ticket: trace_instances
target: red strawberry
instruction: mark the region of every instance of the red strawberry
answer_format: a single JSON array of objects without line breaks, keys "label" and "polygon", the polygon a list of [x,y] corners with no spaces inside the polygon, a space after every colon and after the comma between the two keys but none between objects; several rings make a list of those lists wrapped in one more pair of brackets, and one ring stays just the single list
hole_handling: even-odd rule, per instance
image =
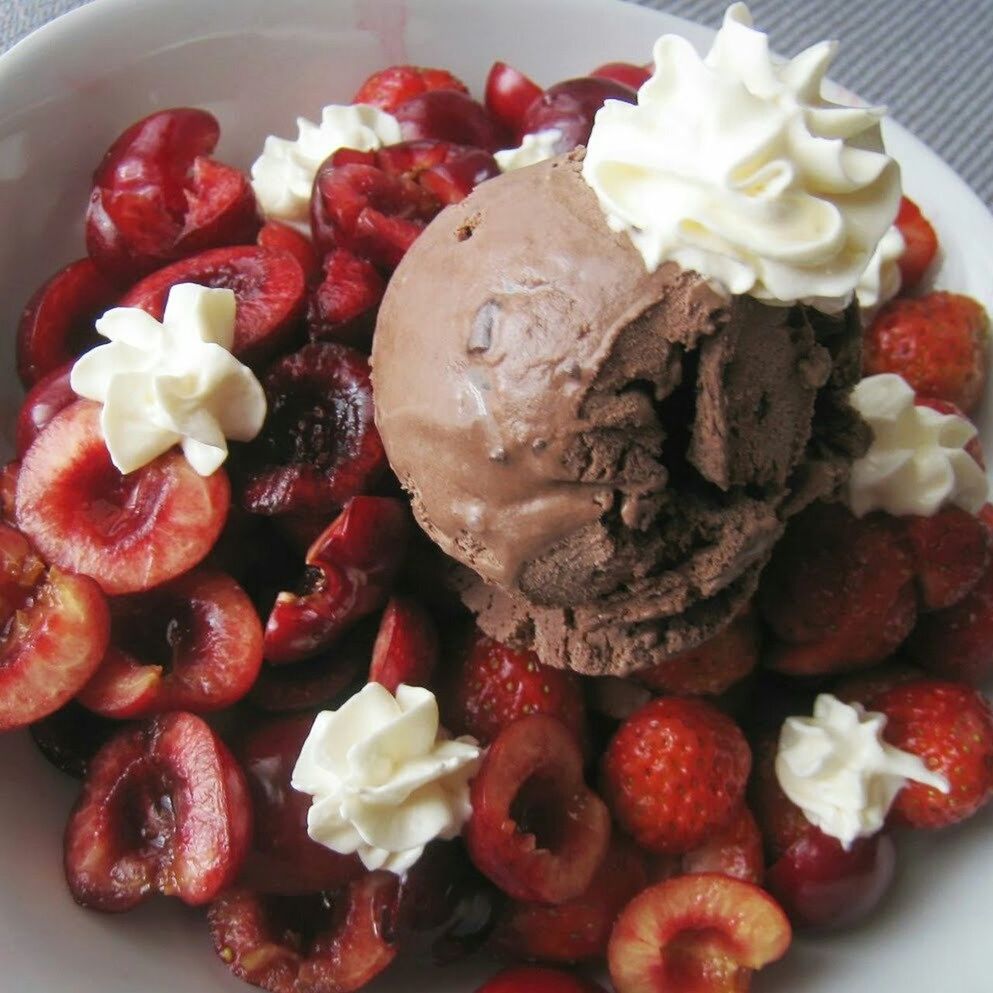
[{"label": "red strawberry", "polygon": [[719,695],[743,679],[753,670],[758,661],[760,634],[756,616],[750,606],[727,627],[699,647],[679,654],[647,670],[637,673],[635,678],[651,688],[678,695]]},{"label": "red strawberry", "polygon": [[553,906],[512,901],[506,905],[491,942],[500,951],[518,959],[566,963],[603,957],[613,924],[621,910],[648,882],[644,857],[632,843],[616,832],[607,853],[590,886],[583,894],[567,902]]},{"label": "red strawberry", "polygon": [[916,203],[905,196],[901,199],[899,211],[895,223],[904,239],[905,249],[898,262],[901,274],[901,291],[905,293],[918,284],[936,256],[938,247],[938,239],[932,226],[922,214]]},{"label": "red strawberry", "polygon": [[472,637],[463,662],[454,675],[447,698],[446,726],[456,734],[470,734],[484,744],[490,744],[503,729],[521,717],[539,713],[555,716],[584,743],[586,738],[586,720],[580,680],[574,673],[542,665],[534,652],[510,647],[476,632]]},{"label": "red strawberry", "polygon": [[913,585],[914,561],[906,542],[902,521],[879,513],[858,520],[842,505],[815,504],[793,520],[764,574],[758,597],[759,610],[781,643],[772,647],[767,664],[780,671],[796,675],[818,675],[862,668],[886,658],[908,636],[916,617],[916,595]]},{"label": "red strawberry", "polygon": [[950,401],[969,413],[976,407],[984,393],[988,369],[987,346],[989,319],[982,305],[970,297],[946,292],[935,292],[916,298],[899,298],[892,301],[881,310],[865,333],[863,362],[865,376],[880,373],[898,373],[920,394]]},{"label": "red strawberry", "polygon": [[985,571],[989,557],[984,527],[977,517],[957,507],[947,507],[930,517],[911,516],[904,519],[910,549],[915,561],[918,585],[923,609],[939,609],[948,607],[963,599],[973,588]]},{"label": "red strawberry", "polygon": [[895,819],[917,828],[938,828],[969,818],[993,796],[993,710],[980,692],[960,684],[936,680],[919,680],[894,687],[870,701],[870,708],[886,715],[885,738],[890,744],[920,757],[929,769],[947,778],[951,791],[945,794],[930,786],[911,781],[898,794],[892,810]]},{"label": "red strawberry", "polygon": [[983,685],[993,674],[993,567],[989,567],[967,596],[951,607],[926,614],[921,617],[906,646],[907,653],[913,661],[935,675],[976,685]]},{"label": "red strawberry", "polygon": [[426,92],[440,89],[455,90],[468,95],[468,89],[464,83],[446,70],[405,65],[397,65],[376,72],[365,81],[353,97],[352,103],[374,105],[387,112],[393,112],[403,103]]},{"label": "red strawberry", "polygon": [[622,725],[608,746],[603,763],[604,796],[619,823],[642,847],[655,852],[679,854],[699,847],[730,821],[742,799],[751,764],[751,753],[743,734],[733,721],[707,702],[691,698],[668,697],[649,702]]}]

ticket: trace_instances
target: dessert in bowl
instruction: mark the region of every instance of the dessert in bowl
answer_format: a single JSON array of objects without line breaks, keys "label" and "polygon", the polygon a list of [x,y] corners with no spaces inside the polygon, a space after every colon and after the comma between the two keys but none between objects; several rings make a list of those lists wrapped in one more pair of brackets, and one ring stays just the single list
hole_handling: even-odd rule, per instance
[{"label": "dessert in bowl", "polygon": [[[322,78],[317,88],[312,87],[313,76],[308,75],[311,70],[314,74],[329,72],[326,53],[322,51],[320,60],[315,60],[312,70],[309,63],[300,66],[299,73],[300,80],[299,89],[294,82],[292,95],[285,94],[287,86],[284,77],[277,88],[271,84],[280,76],[285,77],[285,61],[278,65],[280,55],[286,56],[287,48],[280,49],[277,31],[269,51],[270,62],[262,55],[256,61],[259,74],[259,100],[257,109],[253,103],[252,125],[242,130],[243,115],[231,107],[226,114],[223,102],[234,90],[231,77],[221,68],[223,61],[217,62],[202,60],[194,45],[180,46],[176,54],[170,57],[177,59],[168,78],[177,88],[168,92],[168,98],[159,89],[147,95],[140,92],[140,87],[136,85],[130,93],[122,94],[119,88],[113,88],[107,80],[102,80],[91,71],[84,80],[76,76],[72,81],[79,86],[79,90],[62,91],[53,95],[56,99],[49,105],[43,104],[33,117],[25,118],[27,130],[12,126],[13,139],[7,147],[10,155],[10,170],[22,184],[47,179],[50,187],[66,191],[65,198],[67,205],[73,194],[71,177],[75,168],[80,181],[75,203],[80,204],[85,200],[90,190],[89,174],[99,159],[100,155],[125,125],[162,106],[172,106],[180,104],[205,105],[209,108],[217,110],[222,121],[224,133],[219,157],[221,161],[230,161],[245,166],[258,154],[264,135],[268,133],[285,134],[289,132],[291,119],[301,111],[315,116],[319,105],[333,101],[346,102],[366,76],[390,62],[410,62],[442,66],[465,78],[472,85],[475,92],[482,94],[482,74],[494,58],[504,58],[517,63],[527,69],[544,83],[552,83],[555,79],[588,70],[590,66],[598,64],[615,55],[604,51],[599,41],[595,48],[588,42],[586,48],[570,47],[568,59],[563,58],[561,69],[557,66],[553,69],[549,58],[531,57],[521,43],[515,44],[509,40],[513,32],[504,27],[504,35],[483,31],[488,41],[485,51],[473,50],[470,58],[466,49],[450,55],[432,50],[433,41],[422,39],[423,48],[414,49],[415,40],[424,29],[424,18],[429,16],[424,10],[412,6],[407,8],[407,22],[403,22],[395,17],[397,9],[389,5],[364,5],[359,12],[358,36],[376,44],[382,43],[386,47],[383,53],[376,52],[366,65],[355,66],[356,72],[344,79],[344,59],[337,60],[334,70],[343,72],[343,77],[339,85]],[[156,907],[146,908],[137,912],[138,916],[132,919],[124,918],[107,919],[75,909],[68,901],[58,869],[58,855],[61,850],[61,837],[62,825],[71,795],[76,791],[71,788],[65,788],[59,793],[60,785],[32,752],[31,747],[22,736],[4,741],[4,748],[9,750],[11,770],[6,782],[10,783],[10,789],[23,796],[25,802],[13,804],[10,815],[12,831],[22,831],[10,848],[22,851],[30,843],[34,852],[47,844],[47,856],[40,853],[36,857],[32,854],[30,874],[18,875],[18,865],[13,863],[7,875],[12,882],[11,891],[17,893],[24,920],[33,921],[51,916],[57,908],[65,912],[67,923],[59,928],[64,938],[66,946],[61,957],[67,962],[73,963],[73,971],[84,973],[100,983],[100,988],[106,989],[112,980],[108,980],[106,972],[102,974],[93,959],[135,953],[136,962],[128,965],[129,983],[136,983],[154,990],[156,982],[165,989],[166,979],[160,978],[163,972],[170,972],[169,984],[174,984],[174,964],[178,956],[182,956],[183,966],[189,965],[189,987],[195,989],[198,981],[206,988],[224,982],[223,973],[215,962],[210,962],[205,940],[195,937],[202,934],[203,923],[197,917],[190,922],[190,928],[186,929],[187,920],[178,912],[171,914],[163,908]],[[113,119],[106,121],[106,132],[99,142],[87,142],[81,137],[70,145],[74,150],[78,148],[80,157],[77,168],[53,157],[49,159],[39,153],[28,155],[23,149],[33,149],[32,141],[41,141],[44,148],[44,132],[40,137],[32,130],[29,121],[44,122],[46,113],[56,114],[64,111],[64,107],[59,107],[58,100],[75,100],[79,92],[86,94],[100,107],[99,113],[104,113],[107,105],[106,97],[112,88],[119,94],[118,99],[137,101],[125,109],[118,105]],[[17,268],[33,264],[31,287],[37,284],[61,263],[80,253],[78,235],[67,228],[65,218],[77,217],[76,208],[65,207],[58,217],[38,219],[36,210],[27,212],[31,220],[31,225],[24,221],[24,229],[30,239],[47,239],[46,243],[39,246],[37,252],[28,253],[19,245],[16,253],[10,252],[8,271],[13,274],[25,271]],[[902,909],[893,908],[885,917],[878,916],[864,930],[830,940],[838,944],[826,943],[812,946],[804,959],[804,948],[794,952],[779,969],[779,973],[774,971],[762,977],[762,982],[767,982],[772,989],[777,982],[794,982],[790,977],[791,961],[795,963],[792,968],[801,972],[810,967],[802,963],[811,961],[811,956],[830,955],[832,962],[836,954],[841,961],[836,969],[830,966],[825,967],[826,972],[830,968],[830,978],[825,977],[826,988],[832,988],[839,980],[846,956],[841,950],[844,946],[842,942],[866,942],[866,947],[878,948],[881,956],[885,947],[887,922],[897,919],[903,922],[904,930],[910,926],[907,922],[910,918],[900,916]],[[158,54],[150,56],[148,60],[139,60],[137,73],[147,72],[152,79],[160,80],[154,61],[166,57],[161,53],[168,50],[169,30],[176,31],[181,38],[183,32],[190,30],[183,24],[184,12],[179,12],[173,20],[156,5],[148,5],[148,12],[152,19],[152,26],[159,33],[153,41]],[[956,240],[953,232],[949,237],[943,239],[948,257],[948,273],[944,282],[950,289],[977,292],[979,283],[970,281],[968,277],[969,267],[979,264],[977,255],[973,252],[956,254]],[[598,23],[597,17],[605,17],[604,23],[623,23],[631,17],[631,31],[635,31],[635,22],[648,24],[650,17],[652,26],[650,33],[651,38],[660,33],[666,25],[659,26],[658,20],[647,12],[622,9],[604,8],[597,5],[590,7],[590,21],[584,21],[584,30],[587,31]],[[43,971],[50,966],[38,955],[32,956],[15,957],[14,962],[14,976],[23,988],[29,988],[33,985],[51,985],[50,976]],[[452,989],[467,988],[474,982],[478,984],[494,967],[490,965],[482,965],[474,980],[455,974],[448,978],[445,973],[435,973],[426,970],[417,972],[413,983],[421,982],[435,988],[439,982],[449,982]],[[242,58],[248,46],[243,34],[228,25],[227,35],[213,40],[220,46],[216,51],[220,56],[226,44]],[[967,858],[954,850],[960,841],[954,838],[943,845],[929,842],[928,858],[934,859]],[[181,733],[193,734],[190,727],[170,725],[157,728],[156,740],[164,743],[160,746],[164,753],[168,753],[168,743]],[[182,67],[206,61],[209,65],[204,70],[206,76],[198,78],[195,83],[201,92],[194,92],[194,81],[183,80]],[[278,648],[269,647],[269,658],[275,662],[275,654],[280,654],[288,664],[294,664],[289,660],[301,651],[298,645],[284,643]],[[105,695],[101,702],[97,689],[90,685],[86,694],[91,706],[106,712],[113,704],[119,707],[120,701],[108,702]],[[271,119],[266,117],[266,99],[273,99],[272,94],[276,89],[280,90],[281,112],[278,116],[274,114]],[[911,151],[908,156],[911,176],[915,160],[924,173],[931,165],[925,153]],[[888,977],[892,978],[893,970],[907,967],[907,955],[893,957],[880,969],[885,969]],[[615,54],[638,59],[645,48],[643,44],[635,45],[626,43],[623,51]],[[575,42],[579,45],[581,32],[575,28],[576,8],[570,4],[570,15],[574,19],[567,24],[568,17],[563,22],[563,31],[575,31]],[[34,809],[29,802],[36,798],[40,803],[49,798],[53,806],[61,809],[44,813]],[[232,830],[227,843],[233,851],[242,848],[245,842],[237,830]],[[75,67],[71,59],[67,62],[60,62],[61,70],[71,76],[81,68],[77,62]],[[347,17],[340,12],[332,12],[326,15],[332,19],[342,18],[342,26],[352,27],[350,10]],[[81,897],[84,902],[95,902],[89,892],[77,885],[75,889],[77,897]],[[409,39],[411,47],[408,52],[400,52],[393,47],[403,38]],[[197,941],[201,941],[201,949],[206,960],[197,960],[196,954],[191,954],[191,950]],[[480,18],[487,16],[481,11],[476,11],[473,22],[474,30],[481,31]],[[379,981],[388,990],[390,983],[398,981],[388,973]],[[477,650],[483,657],[483,665],[489,664],[489,650],[485,646]],[[506,23],[501,19],[510,17],[511,11],[502,11],[499,19],[494,14],[494,30],[497,23]],[[954,895],[955,874],[950,869],[948,893]],[[936,204],[934,208],[925,200],[925,206],[929,213],[933,209],[938,212],[932,216],[941,217],[941,205]],[[217,764],[226,769],[227,758],[222,751],[218,751]],[[125,933],[132,940],[125,950],[117,951]],[[168,314],[160,312],[156,316],[161,319],[164,327],[171,325]],[[577,54],[590,50],[590,58],[579,64]],[[312,551],[311,565],[320,568],[320,556]],[[810,989],[817,989],[818,976],[810,976],[809,981]],[[18,161],[27,162],[32,168],[22,167],[22,174],[17,173]],[[954,185],[953,181],[949,179],[952,191],[951,197],[953,201],[956,193],[963,195]],[[19,402],[12,390],[9,395],[12,408]],[[242,754],[241,759],[247,766],[251,764],[251,755]],[[291,369],[283,370],[292,385],[294,375]],[[357,528],[361,523],[360,515],[353,515],[352,522]],[[176,935],[176,944],[168,951],[170,935]],[[80,378],[75,385],[84,392],[88,389]],[[977,832],[980,828],[982,822],[972,822],[980,827],[968,827],[967,832]],[[196,894],[187,893],[191,902],[202,902]],[[350,382],[357,382],[361,377],[353,369]],[[18,935],[18,945],[26,944],[28,937]],[[15,219],[21,217],[16,204],[12,204]],[[100,935],[100,941],[109,942],[106,946],[96,944],[96,934]],[[22,57],[31,49],[22,49],[20,53],[15,52],[14,56]],[[308,99],[312,99],[312,110],[307,110],[304,105]],[[95,48],[93,58],[97,58],[99,50],[98,42],[94,41]],[[27,256],[36,257],[42,262],[27,262]],[[446,13],[453,18],[458,18],[454,8]],[[47,487],[39,487],[40,497],[45,495]],[[46,839],[42,833],[51,828],[51,836]],[[506,39],[505,47],[498,47],[497,41]],[[85,830],[77,830],[75,834],[85,838]],[[914,872],[912,868],[906,871],[906,876],[912,878]],[[43,874],[51,869],[51,879],[45,879]],[[15,76],[13,90],[15,94],[19,79]],[[729,780],[741,777],[739,773],[729,775]],[[36,463],[42,460],[37,453],[32,459]],[[207,507],[214,505],[208,493]],[[238,353],[237,335],[236,331],[234,349]],[[383,519],[378,519],[378,527],[384,528]],[[74,126],[78,126],[76,117],[70,116]],[[48,198],[39,202],[47,205],[52,201]],[[961,282],[956,279],[956,275],[965,275]],[[100,947],[106,947],[107,953],[98,952]],[[265,492],[260,496],[256,494],[259,500],[265,500]],[[27,497],[22,497],[20,502],[27,505]],[[517,894],[523,900],[530,894]],[[151,970],[143,972],[132,972],[133,969]],[[351,42],[357,36],[349,34],[348,38]],[[144,288],[150,292],[156,288],[147,286]],[[112,82],[115,74],[113,70],[109,75]],[[46,177],[45,170],[50,168],[52,172]],[[64,250],[66,254],[60,256],[55,253]],[[122,589],[115,589],[114,595],[121,593]],[[481,862],[481,857],[477,851],[476,860]],[[563,690],[563,695],[568,698],[568,690]],[[102,396],[96,402],[103,402],[106,398]],[[299,785],[307,785],[301,777]],[[546,683],[538,692],[545,692]],[[20,292],[20,297],[26,297],[26,292]],[[619,810],[619,800],[613,802]],[[8,63],[17,68],[16,61]],[[84,983],[89,980],[83,978],[78,983]],[[304,655],[308,654],[308,649],[302,649]],[[116,5],[108,4],[108,8],[113,9]],[[82,27],[82,18],[76,19]],[[89,612],[94,615],[98,607]],[[299,497],[306,500],[306,493]],[[900,150],[894,150],[899,158]],[[190,271],[186,270],[186,277],[190,276]],[[105,403],[105,408],[109,410],[109,403]],[[26,511],[22,511],[22,516],[26,518]],[[304,90],[311,91],[302,96]],[[196,278],[191,278],[190,282],[196,282]],[[149,923],[149,917],[153,918],[153,923]],[[228,434],[229,439],[237,436]],[[476,735],[481,733],[476,727]],[[124,69],[115,72],[125,73]],[[406,972],[403,981],[407,982]],[[417,590],[422,593],[431,591]],[[609,18],[605,12],[609,9]],[[136,306],[145,306],[141,302]],[[329,691],[329,697],[335,695]],[[114,10],[119,15],[121,10]],[[54,248],[57,243],[61,248]],[[308,511],[315,508],[308,506]],[[491,872],[498,871],[491,867]],[[317,24],[322,23],[318,17]],[[131,302],[136,303],[133,296]],[[299,43],[299,37],[294,40]]]}]

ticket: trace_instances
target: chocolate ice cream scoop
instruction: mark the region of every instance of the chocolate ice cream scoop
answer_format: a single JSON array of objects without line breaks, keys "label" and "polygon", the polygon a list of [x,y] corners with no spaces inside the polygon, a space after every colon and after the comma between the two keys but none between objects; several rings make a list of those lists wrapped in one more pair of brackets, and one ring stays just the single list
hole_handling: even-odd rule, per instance
[{"label": "chocolate ice cream scoop", "polygon": [[483,629],[497,637],[532,644],[545,663],[586,672],[624,674],[701,643],[726,623],[749,597],[789,514],[836,488],[866,444],[866,430],[845,399],[859,372],[860,334],[854,313],[831,318],[799,305],[782,308],[727,294],[670,262],[649,273],[627,235],[610,230],[595,196],[581,176],[581,151],[488,181],[461,204],[446,209],[419,238],[390,281],[372,348],[377,421],[392,466],[411,496],[418,522],[443,550],[465,567],[455,580]]}]

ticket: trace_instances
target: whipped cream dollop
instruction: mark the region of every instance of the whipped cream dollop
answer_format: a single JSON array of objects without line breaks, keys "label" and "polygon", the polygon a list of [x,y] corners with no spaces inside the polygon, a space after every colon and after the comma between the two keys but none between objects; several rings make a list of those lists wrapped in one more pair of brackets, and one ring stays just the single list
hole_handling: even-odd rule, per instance
[{"label": "whipped cream dollop", "polygon": [[830,104],[821,95],[822,82],[837,48],[833,42],[815,45],[788,62],[777,62],[770,54],[767,36],[752,29],[748,7],[738,2],[729,8],[709,54],[702,59],[687,40],[673,35],[660,37],[654,48],[655,72],[639,91],[637,105],[609,101],[598,111],[584,160],[583,175],[596,194],[613,230],[627,231],[650,272],[669,259],[712,280],[734,294],[749,294],[768,302],[787,304],[802,301],[830,313],[846,308],[865,268],[897,213],[900,195],[899,168],[883,150],[879,125],[883,109]]},{"label": "whipped cream dollop", "polygon": [[237,300],[231,289],[213,289],[194,284],[176,284],[170,291],[161,323],[139,308],[113,308],[96,321],[96,330],[110,341],[80,356],[71,370],[70,385],[79,396],[102,403],[100,426],[113,463],[123,474],[139,469],[178,443],[191,466],[204,477],[219,468],[228,455],[227,440],[250,441],[260,432],[267,411],[264,390],[252,371],[232,355]]},{"label": "whipped cream dollop", "polygon": [[393,116],[373,106],[358,104],[354,105],[330,105],[323,108],[319,125],[303,117],[297,118],[298,136],[294,141],[270,135],[266,138],[262,154],[251,167],[251,180],[259,207],[265,217],[290,224],[309,236],[309,211],[312,189],[318,169],[330,155],[342,148],[368,152],[401,141],[400,124]]},{"label": "whipped cream dollop", "polygon": [[551,158],[556,154],[556,146],[562,136],[562,131],[553,128],[524,135],[519,147],[495,152],[494,157],[501,171],[505,172],[536,164]]},{"label": "whipped cream dollop", "polygon": [[846,704],[830,694],[821,694],[816,698],[812,717],[789,717],[782,726],[775,764],[776,776],[786,796],[801,809],[807,819],[823,832],[838,839],[847,850],[857,838],[870,836],[880,830],[898,792],[910,779],[946,793],[951,789],[946,778],[929,770],[919,757],[889,745],[882,738],[886,715],[867,711],[859,704]]},{"label": "whipped cream dollop", "polygon": [[434,694],[424,688],[400,685],[395,696],[378,683],[369,683],[337,710],[319,713],[304,744],[292,775],[292,787],[314,797],[308,815],[308,833],[313,840],[341,854],[357,853],[367,869],[385,869],[402,875],[415,863],[430,840],[455,838],[471,814],[468,783],[481,761],[482,749],[469,736],[450,740],[439,726],[438,706]]},{"label": "whipped cream dollop", "polygon": [[885,373],[863,378],[850,394],[850,403],[869,425],[872,435],[871,446],[864,456],[853,463],[846,500],[854,514],[860,517],[874,510],[882,510],[894,515],[930,516],[949,503],[975,514],[988,501],[989,489],[987,476],[964,448],[977,434],[975,426],[963,416],[940,413],[928,407],[915,405],[915,392],[900,375]]},{"label": "whipped cream dollop", "polygon": [[902,278],[898,262],[906,249],[906,242],[900,230],[894,224],[885,233],[860,278],[856,290],[856,296],[864,317],[871,316],[871,312],[897,295],[901,286]]}]

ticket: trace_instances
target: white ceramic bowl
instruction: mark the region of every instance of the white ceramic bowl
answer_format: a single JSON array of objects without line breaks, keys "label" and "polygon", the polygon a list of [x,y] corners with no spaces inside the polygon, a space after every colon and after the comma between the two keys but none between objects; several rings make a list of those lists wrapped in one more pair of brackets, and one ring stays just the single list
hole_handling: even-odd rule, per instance
[{"label": "white ceramic bowl", "polygon": [[[315,116],[324,103],[347,100],[363,77],[387,64],[402,62],[446,66],[479,91],[491,61],[505,58],[546,84],[614,59],[647,60],[653,39],[665,31],[679,31],[703,46],[707,30],[644,8],[595,0],[281,0],[99,0],[42,29],[0,59],[0,325],[13,333],[20,307],[42,278],[82,252],[81,222],[91,171],[109,142],[129,123],[157,108],[186,104],[213,110],[224,127],[219,157],[246,167],[268,133],[293,134],[296,114]],[[202,915],[162,900],[123,916],[106,916],[76,908],[64,887],[61,864],[61,828],[77,787],[42,761],[24,733],[0,738],[0,990],[10,993],[202,993],[245,989],[214,956]],[[993,863],[988,856],[993,816],[988,814],[957,830],[902,846],[902,870],[892,897],[869,925],[847,935],[797,942],[786,961],[758,977],[754,988],[767,993],[933,993],[988,993],[993,987],[986,956],[988,895],[993,891]],[[993,303],[993,221],[979,200],[925,147],[896,126],[889,128],[890,147],[904,165],[908,189],[936,222],[947,252],[939,282]],[[372,988],[380,993],[463,993],[494,968],[424,973],[401,964]],[[21,392],[14,378],[12,337],[0,369],[0,453],[7,452]],[[986,440],[993,439],[988,404],[983,423]]]}]

